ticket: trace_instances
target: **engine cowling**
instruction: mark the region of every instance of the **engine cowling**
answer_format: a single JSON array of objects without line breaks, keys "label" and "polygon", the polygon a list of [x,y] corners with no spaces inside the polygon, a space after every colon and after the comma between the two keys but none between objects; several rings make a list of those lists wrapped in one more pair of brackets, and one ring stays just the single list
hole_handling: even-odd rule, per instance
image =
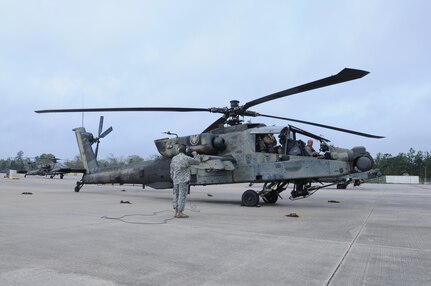
[{"label": "engine cowling", "polygon": [[178,146],[182,144],[186,145],[188,151],[186,152],[189,153],[195,151],[200,154],[209,155],[216,155],[220,152],[226,149],[226,144],[225,140],[221,136],[205,133],[203,134],[172,138],[166,138],[155,140],[156,146],[159,152],[162,156],[171,158],[177,154],[178,154]]}]

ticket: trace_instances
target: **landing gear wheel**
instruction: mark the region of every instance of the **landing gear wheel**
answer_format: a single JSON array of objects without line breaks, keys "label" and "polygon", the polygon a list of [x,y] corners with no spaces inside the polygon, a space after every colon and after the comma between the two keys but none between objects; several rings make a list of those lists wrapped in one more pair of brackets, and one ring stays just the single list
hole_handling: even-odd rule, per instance
[{"label": "landing gear wheel", "polygon": [[246,206],[251,207],[257,206],[259,202],[259,196],[257,192],[253,190],[248,190],[244,192],[242,196],[242,206]]},{"label": "landing gear wheel", "polygon": [[278,192],[274,191],[272,191],[263,196],[263,199],[265,203],[274,204],[276,203],[279,197]]},{"label": "landing gear wheel", "polygon": [[79,192],[82,187],[84,184],[79,181],[76,183],[76,185],[74,189],[75,192]]}]

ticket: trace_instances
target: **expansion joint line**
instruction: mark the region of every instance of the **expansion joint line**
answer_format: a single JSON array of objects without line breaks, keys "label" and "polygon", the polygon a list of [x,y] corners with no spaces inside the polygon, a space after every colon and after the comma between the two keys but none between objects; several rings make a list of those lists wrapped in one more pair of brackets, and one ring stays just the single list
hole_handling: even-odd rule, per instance
[{"label": "expansion joint line", "polygon": [[345,259],[351,250],[353,246],[356,242],[358,238],[362,232],[364,228],[372,214],[374,210],[374,208],[372,208],[369,214],[363,223],[360,229],[352,241],[350,242],[349,246],[345,252],[343,256],[337,265],[329,279],[325,285],[325,286],[329,286],[331,282],[335,276]]}]

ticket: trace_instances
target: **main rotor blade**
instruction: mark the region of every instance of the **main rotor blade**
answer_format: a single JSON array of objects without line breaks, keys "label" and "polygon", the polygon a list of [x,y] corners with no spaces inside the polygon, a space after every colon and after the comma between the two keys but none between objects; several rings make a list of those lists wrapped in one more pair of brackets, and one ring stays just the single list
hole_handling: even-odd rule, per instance
[{"label": "main rotor blade", "polygon": [[209,132],[210,131],[214,129],[219,127],[221,125],[225,123],[227,119],[225,118],[227,117],[223,116],[219,118],[215,121],[202,132],[203,133]]},{"label": "main rotor blade", "polygon": [[71,112],[69,113],[76,112],[133,112],[150,111],[173,112],[198,112],[203,111],[210,112],[210,109],[206,108],[195,108],[173,107],[123,107],[121,108],[91,108],[69,109],[59,109],[37,110],[34,112],[39,113],[64,113]]},{"label": "main rotor blade", "polygon": [[312,125],[328,129],[330,129],[338,131],[352,134],[365,137],[372,138],[376,138],[380,139],[381,138],[386,138],[383,136],[381,136],[369,134],[351,130],[341,128],[312,122],[295,119],[283,117],[274,116],[270,115],[259,114],[259,116],[284,120],[296,122],[305,124]]},{"label": "main rotor blade", "polygon": [[345,68],[336,75],[331,76],[315,81],[298,86],[266,96],[248,102],[242,107],[246,110],[251,107],[262,103],[283,97],[307,91],[328,86],[344,82],[361,78],[370,72],[366,71],[355,69]]}]

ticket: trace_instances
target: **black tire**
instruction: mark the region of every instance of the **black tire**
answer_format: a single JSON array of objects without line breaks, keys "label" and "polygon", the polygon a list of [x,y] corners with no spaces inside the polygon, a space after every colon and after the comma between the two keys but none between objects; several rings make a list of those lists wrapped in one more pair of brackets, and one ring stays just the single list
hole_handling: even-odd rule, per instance
[{"label": "black tire", "polygon": [[79,192],[83,185],[83,184],[78,181],[77,184],[74,189],[75,192]]},{"label": "black tire", "polygon": [[244,192],[242,196],[242,206],[253,207],[258,205],[259,201],[259,196],[257,192],[253,190],[248,190]]}]

